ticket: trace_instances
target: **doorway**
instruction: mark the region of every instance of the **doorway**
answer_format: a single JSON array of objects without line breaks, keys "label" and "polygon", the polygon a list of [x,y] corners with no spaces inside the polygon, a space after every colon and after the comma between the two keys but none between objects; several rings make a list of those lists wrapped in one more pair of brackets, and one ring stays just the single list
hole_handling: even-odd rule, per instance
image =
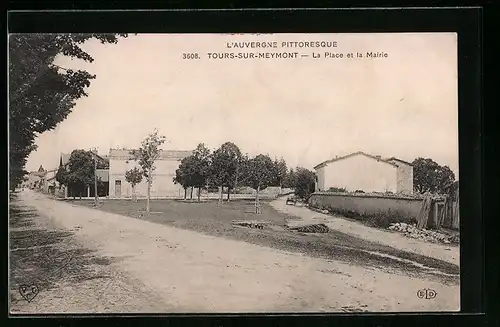
[{"label": "doorway", "polygon": [[116,180],[115,183],[115,197],[121,197],[121,180]]}]

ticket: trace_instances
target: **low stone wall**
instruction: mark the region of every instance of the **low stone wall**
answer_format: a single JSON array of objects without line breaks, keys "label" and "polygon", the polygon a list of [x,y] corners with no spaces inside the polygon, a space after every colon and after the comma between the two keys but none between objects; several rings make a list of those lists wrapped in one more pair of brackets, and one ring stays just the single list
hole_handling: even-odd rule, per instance
[{"label": "low stone wall", "polygon": [[308,203],[311,207],[343,215],[349,218],[353,218],[361,220],[368,219],[378,219],[377,225],[387,225],[394,222],[405,222],[409,223],[414,222],[419,214],[423,203],[423,199],[418,197],[377,194],[370,194],[317,192],[312,194],[308,200]]}]

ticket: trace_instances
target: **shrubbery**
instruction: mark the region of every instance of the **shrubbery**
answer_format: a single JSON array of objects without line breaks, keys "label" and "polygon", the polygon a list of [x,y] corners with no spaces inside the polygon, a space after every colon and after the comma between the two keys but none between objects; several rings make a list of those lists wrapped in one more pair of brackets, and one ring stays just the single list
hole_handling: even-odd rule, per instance
[{"label": "shrubbery", "polygon": [[347,192],[346,188],[345,188],[332,187],[328,189],[327,192],[336,192],[343,193]]},{"label": "shrubbery", "polygon": [[365,223],[370,226],[380,227],[385,228],[389,227],[390,224],[402,222],[409,223],[416,223],[416,219],[409,218],[401,212],[390,210],[385,213],[361,214],[351,210],[334,208],[328,205],[318,205],[310,204],[310,208],[311,208],[323,211],[325,210],[332,214],[336,214],[348,218],[364,222]]}]

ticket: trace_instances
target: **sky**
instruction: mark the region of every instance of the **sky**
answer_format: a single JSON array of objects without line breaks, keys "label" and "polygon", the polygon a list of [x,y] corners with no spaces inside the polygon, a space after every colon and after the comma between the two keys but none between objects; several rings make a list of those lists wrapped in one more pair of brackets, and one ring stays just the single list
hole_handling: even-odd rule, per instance
[{"label": "sky", "polygon": [[[176,150],[193,150],[198,143],[204,143],[212,150],[227,141],[233,142],[251,156],[261,153],[286,160],[290,167],[302,166],[310,169],[325,160],[358,151],[410,161],[418,157],[428,157],[443,165],[448,165],[458,177],[458,137],[457,38],[455,33],[382,34],[250,34],[242,35],[220,34],[148,34],[131,35],[115,44],[103,45],[96,41],[90,41],[81,46],[96,60],[92,63],[60,56],[55,61],[61,67],[86,70],[97,75],[87,90],[88,96],[78,100],[70,115],[53,130],[39,135],[36,142],[38,149],[29,156],[26,170],[36,170],[41,164],[46,169],[57,169],[60,154],[77,149],[98,148],[100,154],[107,154],[110,148],[135,148],[155,128],[168,139],[163,149]],[[232,60],[228,59],[209,59],[207,54],[226,52],[299,52],[298,58]],[[280,48],[285,41],[337,41],[337,48]],[[225,44],[246,41],[277,41],[277,49],[229,49]],[[388,57],[366,58],[366,52],[384,52]],[[182,59],[182,53],[198,53],[201,59]],[[325,58],[325,52],[343,54],[343,58]],[[347,53],[362,53],[364,58],[347,58]],[[312,52],[322,57],[312,58]]]}]

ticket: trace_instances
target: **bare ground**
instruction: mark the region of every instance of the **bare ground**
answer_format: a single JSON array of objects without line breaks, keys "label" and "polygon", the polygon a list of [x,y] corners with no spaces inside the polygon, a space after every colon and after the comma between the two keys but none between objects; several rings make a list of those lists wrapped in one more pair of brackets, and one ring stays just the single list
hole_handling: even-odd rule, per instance
[{"label": "bare ground", "polygon": [[[75,235],[77,229],[66,229],[53,223],[52,219],[23,202],[13,199],[10,208],[9,230],[10,260],[10,313],[89,313],[124,312],[156,309],[160,313],[165,307],[156,305],[162,302],[153,300],[155,294],[136,287],[138,283],[113,267],[118,259],[99,255],[95,248],[86,247]],[[19,290],[20,285],[36,285],[39,292],[29,303],[21,296]]]},{"label": "bare ground", "polygon": [[306,221],[313,222],[323,222],[332,229],[358,238],[369,240],[405,251],[433,258],[453,264],[458,267],[460,263],[460,249],[458,245],[452,244],[446,245],[426,242],[421,240],[413,239],[404,236],[399,233],[367,226],[358,221],[338,216],[333,216],[316,212],[305,207],[286,205],[286,198],[280,198],[271,202],[272,207],[284,214],[297,216]]},{"label": "bare ground", "polygon": [[[11,209],[36,210],[35,219],[24,212],[18,222],[11,221],[11,312],[235,312],[352,311],[459,311],[459,287],[455,281],[446,281],[435,275],[416,271],[404,273],[405,269],[385,264],[382,271],[376,264],[364,265],[359,262],[348,263],[330,259],[310,257],[298,251],[291,252],[244,242],[202,234],[165,225],[59,202],[31,193],[23,193],[19,202],[11,204]],[[21,299],[17,290],[18,284],[33,282],[42,284],[39,295],[29,303]],[[23,244],[22,229],[66,232],[66,234],[41,234]],[[415,293],[421,288],[430,288],[438,292],[436,298],[429,300],[419,299]],[[73,249],[72,262],[56,258],[68,256]],[[303,236],[312,238],[307,243],[312,246],[315,235]],[[27,247],[40,246],[24,252],[20,248]],[[44,249],[37,259],[35,249]],[[44,277],[57,270],[52,279]],[[55,240],[52,244],[42,243],[47,239]],[[242,233],[254,235],[254,231],[246,230]],[[221,225],[213,228],[220,233]],[[257,239],[272,239],[253,235]],[[54,252],[49,256],[48,247]]]},{"label": "bare ground", "polygon": [[[151,205],[152,214],[144,215],[145,201],[140,201],[135,203],[128,200],[108,200],[103,202],[99,209],[108,212],[117,213],[144,220],[199,232],[209,235],[243,241],[254,244],[303,254],[313,257],[341,261],[351,264],[355,264],[370,268],[382,269],[412,276],[427,276],[427,278],[451,285],[457,285],[459,281],[459,266],[454,263],[406,250],[407,239],[388,245],[371,238],[372,234],[366,233],[361,237],[333,229],[327,234],[309,234],[293,232],[285,228],[285,223],[292,224],[303,218],[300,213],[292,216],[291,212],[281,213],[274,209],[282,200],[263,202],[263,213],[256,216],[252,211],[254,203],[250,200],[243,200],[233,201],[219,205],[217,201],[212,201],[200,203],[170,200],[152,200]],[[234,220],[254,219],[263,220],[270,222],[264,230],[260,230],[234,226],[230,223]],[[73,203],[93,207],[93,201],[74,201]],[[299,209],[304,209],[307,215],[311,213],[305,208],[296,208],[292,207],[288,210]],[[364,227],[370,230],[375,228]]]}]

